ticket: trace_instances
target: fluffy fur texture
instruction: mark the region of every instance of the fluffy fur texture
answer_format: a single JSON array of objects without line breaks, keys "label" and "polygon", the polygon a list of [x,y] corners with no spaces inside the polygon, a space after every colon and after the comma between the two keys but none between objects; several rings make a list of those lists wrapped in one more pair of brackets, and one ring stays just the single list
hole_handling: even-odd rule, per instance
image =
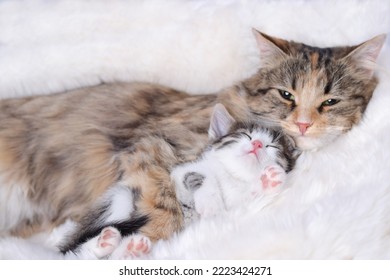
[{"label": "fluffy fur texture", "polygon": [[[57,91],[96,83],[101,79],[105,81],[139,79],[158,82],[197,93],[213,91],[247,76],[255,71],[258,58],[250,27],[254,26],[269,34],[321,46],[356,44],[381,33],[389,31],[388,4],[380,1],[347,1],[342,3],[316,2],[260,2],[255,1],[214,3],[173,1],[163,5],[159,2],[153,2],[109,5],[103,2],[88,5],[91,18],[78,17],[67,20],[70,10],[83,10],[84,3],[64,1],[52,4],[42,1],[32,1],[21,11],[19,2],[3,1],[0,6],[2,26],[14,26],[8,29],[1,29],[2,39],[1,91],[4,97]],[[153,254],[159,258],[342,258],[388,258],[389,247],[388,228],[388,169],[389,126],[387,109],[390,104],[388,74],[386,70],[379,73],[380,83],[360,125],[327,147],[316,152],[305,153],[300,159],[290,190],[275,210],[262,212],[260,220],[257,207],[247,208],[242,220],[238,210],[215,220],[195,225],[171,241],[159,244]],[[2,239],[2,257],[9,258],[26,249],[21,257],[29,257],[29,246],[14,247]],[[218,251],[213,248],[219,248],[238,234],[247,235]],[[41,21],[19,21],[18,18],[35,18],[39,13]],[[378,61],[385,65],[388,54],[385,50]],[[102,10],[108,20],[92,21],[101,16]],[[182,39],[175,44],[170,44],[176,38]],[[144,31],[137,33],[137,26]],[[25,242],[17,239],[14,244]],[[7,251],[7,244],[14,249]],[[216,228],[215,237],[211,228]],[[137,38],[136,46],[132,38]],[[229,231],[233,225],[236,230]],[[50,20],[54,23],[47,27]]]}]

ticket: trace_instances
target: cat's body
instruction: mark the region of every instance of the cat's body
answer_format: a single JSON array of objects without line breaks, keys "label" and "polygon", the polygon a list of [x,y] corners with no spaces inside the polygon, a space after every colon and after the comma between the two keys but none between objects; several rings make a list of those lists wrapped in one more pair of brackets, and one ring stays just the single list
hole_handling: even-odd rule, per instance
[{"label": "cat's body", "polygon": [[[218,102],[223,104],[237,121],[264,122],[268,125],[281,126],[287,134],[293,136],[300,149],[316,148],[326,144],[349,129],[360,120],[376,85],[372,64],[377,57],[385,37],[380,36],[355,47],[320,49],[267,36],[256,32],[257,39],[263,64],[258,73],[248,79],[217,94],[193,96],[160,86],[145,84],[106,84],[55,95],[4,100],[0,100],[0,234],[26,236],[41,230],[46,230],[63,222],[68,218],[86,224],[97,220],[96,226],[79,235],[79,244],[96,235],[106,226],[115,224],[124,235],[139,232],[147,236],[153,241],[168,237],[174,232],[180,230],[183,224],[182,212],[169,175],[171,168],[180,163],[194,160],[207,144],[207,130],[213,106]],[[96,203],[105,195],[110,195],[111,200],[118,203],[96,207]],[[110,207],[123,206],[120,216],[113,215]]]}]

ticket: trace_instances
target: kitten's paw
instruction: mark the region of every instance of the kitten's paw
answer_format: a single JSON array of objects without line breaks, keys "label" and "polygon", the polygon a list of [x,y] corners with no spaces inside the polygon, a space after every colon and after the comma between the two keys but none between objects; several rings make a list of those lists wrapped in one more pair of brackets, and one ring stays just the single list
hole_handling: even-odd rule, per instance
[{"label": "kitten's paw", "polygon": [[123,240],[119,248],[114,252],[113,257],[113,258],[118,259],[131,259],[140,258],[144,255],[148,254],[150,252],[151,248],[151,242],[149,238],[143,235],[139,234],[134,234],[123,239]]},{"label": "kitten's paw", "polygon": [[261,185],[263,189],[263,190],[276,188],[280,186],[284,183],[286,174],[284,170],[284,169],[277,165],[272,165],[267,167],[266,167],[260,177]]},{"label": "kitten's paw", "polygon": [[107,227],[103,229],[98,237],[97,243],[97,247],[94,250],[95,255],[99,258],[101,258],[105,257],[109,255],[117,248],[119,244],[121,239],[121,235],[119,231],[116,228],[112,227]]}]

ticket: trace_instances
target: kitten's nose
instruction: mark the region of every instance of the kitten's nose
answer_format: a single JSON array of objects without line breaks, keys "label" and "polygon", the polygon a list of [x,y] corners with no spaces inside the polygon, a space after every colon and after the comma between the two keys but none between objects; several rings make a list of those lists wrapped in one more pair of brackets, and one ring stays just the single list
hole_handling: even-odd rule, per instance
[{"label": "kitten's nose", "polygon": [[307,130],[312,124],[310,123],[306,123],[296,122],[297,127],[298,126],[301,133],[303,135],[305,134]]},{"label": "kitten's nose", "polygon": [[262,142],[259,140],[255,140],[253,141],[252,142],[252,146],[254,150],[257,150],[262,148],[263,146]]}]

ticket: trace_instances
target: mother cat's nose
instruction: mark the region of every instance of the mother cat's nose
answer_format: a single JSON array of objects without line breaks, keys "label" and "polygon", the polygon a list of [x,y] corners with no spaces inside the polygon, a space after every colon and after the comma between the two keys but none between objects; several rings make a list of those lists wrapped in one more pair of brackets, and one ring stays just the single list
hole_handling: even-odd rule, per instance
[{"label": "mother cat's nose", "polygon": [[312,124],[310,123],[306,123],[296,122],[297,127],[298,126],[301,133],[303,135],[305,134],[307,130]]}]

